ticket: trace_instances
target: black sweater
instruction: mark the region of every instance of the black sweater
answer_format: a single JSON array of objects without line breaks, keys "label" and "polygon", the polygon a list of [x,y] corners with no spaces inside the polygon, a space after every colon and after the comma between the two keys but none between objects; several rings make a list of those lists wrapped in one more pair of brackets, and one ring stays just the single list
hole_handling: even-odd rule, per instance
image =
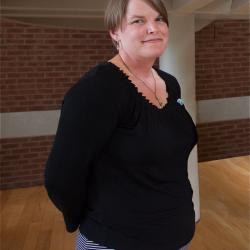
[{"label": "black sweater", "polygon": [[159,109],[148,101],[122,71],[116,66],[109,62],[104,62],[93,68],[78,81],[66,94],[63,103],[58,127],[54,143],[46,165],[45,176],[45,185],[49,196],[56,206],[63,214],[67,230],[73,233],[79,226],[81,232],[90,240],[116,250],[176,250],[191,240],[194,234],[195,226],[195,217],[192,196],[193,192],[188,178],[187,165],[189,154],[197,142],[197,135],[196,128],[184,105],[177,102],[180,97],[180,88],[176,78],[158,69],[158,74],[164,79],[169,96],[168,103],[163,109]]}]

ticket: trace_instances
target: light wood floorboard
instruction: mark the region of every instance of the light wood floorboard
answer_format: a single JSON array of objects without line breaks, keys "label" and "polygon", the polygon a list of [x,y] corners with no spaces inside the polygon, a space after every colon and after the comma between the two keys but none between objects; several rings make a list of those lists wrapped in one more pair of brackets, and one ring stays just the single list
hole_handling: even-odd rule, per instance
[{"label": "light wood floorboard", "polygon": [[[199,163],[200,189],[201,215],[201,219],[196,225],[196,233],[191,245],[190,250],[250,250],[250,156],[242,156],[228,159]],[[43,186],[30,188],[0,191],[1,206],[0,213],[0,250],[74,250],[75,234],[66,233],[61,215],[50,202]]]}]

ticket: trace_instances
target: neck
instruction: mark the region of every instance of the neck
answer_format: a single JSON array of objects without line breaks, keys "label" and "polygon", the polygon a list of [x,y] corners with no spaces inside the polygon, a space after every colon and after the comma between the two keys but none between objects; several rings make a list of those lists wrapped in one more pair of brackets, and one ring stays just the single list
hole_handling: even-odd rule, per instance
[{"label": "neck", "polygon": [[155,61],[155,59],[146,59],[146,61],[143,57],[143,59],[137,58],[132,57],[125,52],[120,50],[119,55],[121,58],[130,69],[133,69],[133,72],[137,74],[135,75],[147,77],[152,75],[151,71],[152,67]]}]

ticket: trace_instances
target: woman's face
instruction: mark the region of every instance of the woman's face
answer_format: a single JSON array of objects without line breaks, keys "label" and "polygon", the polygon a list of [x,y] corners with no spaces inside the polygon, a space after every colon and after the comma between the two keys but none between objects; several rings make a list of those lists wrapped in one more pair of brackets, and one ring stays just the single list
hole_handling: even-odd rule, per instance
[{"label": "woman's face", "polygon": [[158,57],[163,53],[166,48],[168,39],[168,27],[162,16],[155,10],[145,2],[142,0],[130,0],[127,7],[127,12],[125,17],[123,21],[122,27],[118,29],[115,33],[110,35],[117,41],[117,39],[120,40],[120,46],[119,51],[123,50],[127,54],[131,57],[139,59],[154,59]]}]

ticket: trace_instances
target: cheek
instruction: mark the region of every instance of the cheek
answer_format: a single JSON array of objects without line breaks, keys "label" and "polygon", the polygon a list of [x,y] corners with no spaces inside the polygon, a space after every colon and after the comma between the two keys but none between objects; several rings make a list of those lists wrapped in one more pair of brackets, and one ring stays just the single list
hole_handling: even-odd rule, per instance
[{"label": "cheek", "polygon": [[168,37],[169,30],[167,26],[168,25],[161,27],[161,33],[165,36],[163,37]]},{"label": "cheek", "polygon": [[143,37],[144,39],[146,32],[145,33],[145,29],[142,28],[139,28],[132,30],[130,34],[132,35],[130,36],[134,38],[132,39],[141,40],[139,41],[143,40]]},{"label": "cheek", "polygon": [[169,34],[168,29],[163,29],[162,32],[162,34],[166,42],[168,42],[169,36]]},{"label": "cheek", "polygon": [[136,44],[141,43],[141,42],[144,38],[145,36],[145,32],[141,30],[137,29],[138,30],[132,30],[124,36],[124,37],[127,42],[128,43],[132,46],[136,46]]}]

